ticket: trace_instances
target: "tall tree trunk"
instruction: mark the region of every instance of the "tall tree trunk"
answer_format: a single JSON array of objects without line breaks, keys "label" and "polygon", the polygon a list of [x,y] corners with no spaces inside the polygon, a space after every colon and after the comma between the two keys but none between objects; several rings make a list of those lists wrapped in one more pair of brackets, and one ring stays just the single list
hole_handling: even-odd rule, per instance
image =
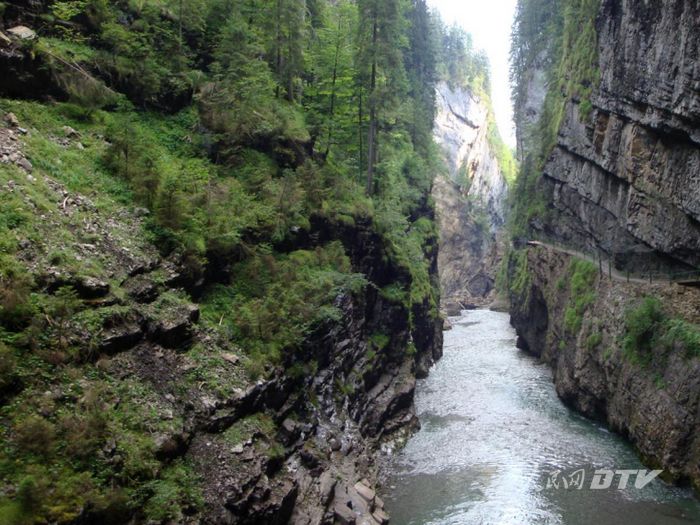
[{"label": "tall tree trunk", "polygon": [[183,32],[183,6],[184,0],[180,0],[179,4],[178,27],[179,36],[178,37],[178,53],[179,57],[182,57]]},{"label": "tall tree trunk", "polygon": [[339,19],[338,24],[338,34],[337,36],[333,70],[332,77],[331,96],[329,116],[329,122],[327,142],[324,158],[328,158],[330,151],[334,127],[334,114],[335,110],[336,94],[337,72],[338,68],[341,38],[340,34],[341,28],[341,22]]},{"label": "tall tree trunk", "polygon": [[376,161],[377,114],[376,86],[377,68],[377,43],[378,31],[376,10],[373,23],[372,44],[372,63],[370,83],[369,117],[370,119],[368,137],[368,159],[367,180],[366,189],[367,195],[372,195],[373,191],[375,165]]},{"label": "tall tree trunk", "polygon": [[363,129],[363,120],[364,116],[363,111],[363,96],[362,85],[359,88],[359,96],[358,119],[358,126],[359,134],[358,132],[359,146],[359,163],[358,168],[360,179],[361,180],[364,170],[364,154]]},{"label": "tall tree trunk", "polygon": [[282,0],[277,0],[276,5],[276,41],[275,48],[276,46],[275,66],[277,81],[277,85],[275,89],[276,98],[280,98],[280,85],[282,77],[282,29],[281,25],[282,9]]}]

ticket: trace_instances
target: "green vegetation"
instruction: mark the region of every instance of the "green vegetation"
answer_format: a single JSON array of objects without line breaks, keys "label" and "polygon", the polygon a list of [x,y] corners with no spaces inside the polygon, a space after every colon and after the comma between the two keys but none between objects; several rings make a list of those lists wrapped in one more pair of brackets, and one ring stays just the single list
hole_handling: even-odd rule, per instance
[{"label": "green vegetation", "polygon": [[586,311],[595,301],[597,297],[595,286],[598,270],[595,265],[587,261],[576,259],[572,259],[568,272],[569,280],[569,305],[565,311],[564,326],[568,333],[573,335],[578,334],[581,330],[583,321],[583,317]]},{"label": "green vegetation", "polygon": [[624,353],[630,359],[644,365],[650,364],[653,358],[654,349],[664,348],[668,351],[674,351],[679,348],[685,351],[685,355],[689,358],[700,357],[700,326],[681,319],[670,317],[659,299],[654,297],[646,297],[636,306],[629,309],[626,314],[625,321],[625,332],[621,342]]},{"label": "green vegetation", "polygon": [[326,323],[340,321],[342,313],[332,304],[336,296],[346,293],[360,293],[368,283],[363,275],[351,273],[350,263],[341,244],[336,241],[323,248],[319,247],[314,251],[297,251],[287,255],[277,255],[264,251],[249,258],[238,266],[232,278],[232,285],[212,287],[203,300],[203,322],[213,328],[223,331],[228,338],[237,341],[245,350],[257,369],[253,375],[260,375],[266,364],[280,364],[285,354],[295,355],[306,337],[313,329]]},{"label": "green vegetation", "polygon": [[[173,433],[183,422],[176,420],[167,421],[161,418],[158,397],[149,387],[132,380],[115,380],[93,367],[80,369],[73,367],[56,370],[38,359],[25,355],[17,363],[17,373],[27,387],[1,409],[3,446],[0,450],[0,476],[16,485],[21,496],[12,500],[0,499],[0,515],[8,520],[2,523],[34,523],[38,521],[68,522],[75,519],[86,505],[105,515],[126,516],[135,507],[145,508],[148,515],[158,516],[166,512],[174,519],[185,509],[195,507],[201,503],[197,481],[185,463],[177,462],[162,470],[155,456],[154,434]],[[54,390],[41,390],[51,378]]]},{"label": "green vegetation", "polygon": [[[510,250],[504,262],[504,266],[507,270],[507,275],[511,275],[508,284],[508,288],[511,294],[517,297],[524,298],[529,297],[531,285],[531,278],[528,266],[528,255],[526,250]],[[527,298],[522,301],[527,304]]]},{"label": "green vegetation", "polygon": [[586,340],[586,348],[591,351],[598,348],[602,342],[602,335],[599,331],[594,333],[590,334]]}]

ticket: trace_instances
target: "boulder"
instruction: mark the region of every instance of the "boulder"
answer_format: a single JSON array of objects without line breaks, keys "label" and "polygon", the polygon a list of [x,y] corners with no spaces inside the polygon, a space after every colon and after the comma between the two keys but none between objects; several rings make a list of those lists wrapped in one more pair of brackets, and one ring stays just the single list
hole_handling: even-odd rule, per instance
[{"label": "boulder", "polygon": [[18,166],[25,170],[26,172],[31,173],[33,170],[33,166],[29,160],[23,157],[21,157],[14,163]]},{"label": "boulder", "polygon": [[186,348],[190,346],[194,332],[194,324],[198,321],[200,312],[198,307],[193,304],[188,304],[162,313],[167,317],[163,319],[154,320],[150,322],[148,330],[148,339],[166,348],[175,349]]},{"label": "boulder", "polygon": [[71,139],[80,137],[80,133],[76,130],[73,128],[69,126],[63,126],[62,130],[63,130],[64,134],[67,138],[71,138]]},{"label": "boulder", "polygon": [[147,304],[153,302],[158,297],[159,293],[157,284],[152,280],[144,276],[137,276],[130,279],[124,284],[128,297],[141,304]]},{"label": "boulder", "polygon": [[335,505],[333,510],[335,519],[338,524],[343,525],[356,525],[356,515],[345,503],[339,503]]},{"label": "boulder", "polygon": [[362,482],[357,482],[354,486],[355,491],[369,504],[373,506],[376,495],[376,492]]},{"label": "boulder", "polygon": [[187,440],[185,435],[179,433],[172,435],[159,435],[155,437],[156,453],[156,457],[161,460],[172,459],[182,456],[187,451]]},{"label": "boulder", "polygon": [[73,286],[81,298],[88,300],[102,298],[106,296],[110,291],[110,285],[103,281],[94,277],[86,276],[76,280],[73,284]]},{"label": "boulder", "polygon": [[450,301],[443,304],[443,308],[447,316],[452,316],[452,317],[461,315],[463,309],[463,305],[456,301]]},{"label": "boulder", "polygon": [[389,515],[383,510],[381,509],[377,509],[372,515],[375,521],[381,525],[384,525],[389,523],[390,519]]},{"label": "boulder", "polygon": [[320,485],[319,488],[321,499],[322,504],[326,506],[330,503],[334,495],[335,490],[337,483],[332,471],[328,470],[321,474],[319,481]]},{"label": "boulder", "polygon": [[19,121],[15,114],[11,112],[8,112],[5,116],[5,120],[8,125],[12,127],[19,127]]},{"label": "boulder", "polygon": [[103,337],[99,345],[99,351],[102,353],[112,355],[132,348],[140,342],[143,336],[143,329],[138,323],[128,323],[123,325],[114,327],[109,329],[103,333]]},{"label": "boulder", "polygon": [[36,32],[30,28],[22,25],[19,25],[14,27],[7,30],[10,35],[17,38],[21,40],[31,40],[36,38],[37,36]]}]

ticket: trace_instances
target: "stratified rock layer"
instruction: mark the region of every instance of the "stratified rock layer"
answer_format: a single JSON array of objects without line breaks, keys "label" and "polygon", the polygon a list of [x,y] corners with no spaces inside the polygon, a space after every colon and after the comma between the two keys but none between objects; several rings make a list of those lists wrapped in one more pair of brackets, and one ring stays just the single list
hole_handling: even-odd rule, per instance
[{"label": "stratified rock layer", "polygon": [[[658,266],[683,267],[700,265],[700,35],[698,28],[700,8],[697,3],[678,0],[651,2],[618,2],[609,0],[602,3],[597,20],[600,85],[592,95],[593,110],[589,118],[582,118],[578,101],[568,102],[556,146],[544,169],[545,187],[555,208],[561,212],[557,219],[540,226],[547,235],[577,246],[589,252],[601,251],[617,260],[618,264],[639,271]],[[532,97],[541,99],[533,87]]]},{"label": "stratified rock layer", "polygon": [[595,300],[582,317],[580,330],[576,333],[568,329],[565,320],[567,309],[578,299],[559,283],[568,281],[571,256],[543,247],[529,249],[527,260],[530,280],[519,292],[511,292],[512,322],[519,334],[519,346],[541,359],[552,367],[557,394],[567,404],[589,417],[606,422],[610,428],[630,440],[648,465],[664,469],[667,476],[679,481],[690,481],[700,489],[700,358],[691,356],[679,345],[669,348],[661,344],[656,345],[643,363],[625,354],[620,343],[625,334],[625,315],[628,309],[639,305],[643,297],[652,296],[661,300],[670,316],[696,323],[700,322],[700,289],[665,283],[650,284],[638,282],[612,281],[606,276],[598,276],[592,288]]}]

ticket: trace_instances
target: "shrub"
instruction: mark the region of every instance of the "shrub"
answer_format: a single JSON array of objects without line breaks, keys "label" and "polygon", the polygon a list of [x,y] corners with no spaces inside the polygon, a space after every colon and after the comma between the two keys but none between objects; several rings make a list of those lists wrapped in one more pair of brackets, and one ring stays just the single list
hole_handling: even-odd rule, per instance
[{"label": "shrub", "polygon": [[146,503],[145,508],[146,517],[150,520],[160,523],[167,521],[176,522],[181,522],[186,514],[192,514],[204,503],[199,486],[199,479],[187,464],[181,461],[177,461],[164,472],[159,479],[149,482],[144,488],[152,494]]},{"label": "shrub", "polygon": [[15,424],[14,431],[14,440],[18,447],[23,451],[39,455],[47,455],[52,451],[55,438],[55,428],[53,424],[41,416],[35,415],[31,415]]},{"label": "shrub", "polygon": [[646,297],[638,307],[628,310],[625,317],[625,335],[623,341],[623,348],[627,355],[640,355],[644,356],[649,354],[659,334],[662,330],[666,319],[666,315],[660,300],[653,297]]},{"label": "shrub", "polygon": [[678,318],[670,318],[657,297],[646,297],[639,305],[628,310],[625,317],[625,334],[622,340],[622,346],[626,355],[633,359],[640,360],[644,365],[650,361],[652,350],[656,347],[662,347],[669,351],[673,351],[678,346],[683,347],[688,358],[700,357],[700,328],[697,324]]},{"label": "shrub", "polygon": [[0,394],[13,385],[17,378],[16,369],[17,364],[14,353],[11,349],[0,343]]},{"label": "shrub", "polygon": [[586,346],[589,350],[593,350],[599,347],[602,342],[602,334],[598,332],[589,335],[586,341]]},{"label": "shrub", "polygon": [[666,322],[665,327],[665,333],[660,340],[671,350],[676,344],[680,344],[685,350],[688,357],[700,357],[700,327],[696,324],[690,323],[681,319],[671,319]]},{"label": "shrub", "polygon": [[70,286],[63,286],[52,296],[47,297],[44,309],[51,325],[55,332],[59,348],[65,348],[67,345],[67,330],[70,321],[80,307],[82,303],[78,296],[77,292]]},{"label": "shrub", "polygon": [[6,265],[4,261],[0,257],[0,265],[5,266],[0,268],[0,325],[17,332],[27,326],[36,313],[33,305],[30,299],[32,280],[28,274],[12,265]]},{"label": "shrub", "polygon": [[573,259],[570,265],[569,271],[570,279],[570,290],[569,305],[565,312],[564,326],[569,333],[573,334],[577,334],[581,329],[585,312],[595,301],[597,296],[594,287],[597,274],[597,270],[594,264],[583,260]]}]

